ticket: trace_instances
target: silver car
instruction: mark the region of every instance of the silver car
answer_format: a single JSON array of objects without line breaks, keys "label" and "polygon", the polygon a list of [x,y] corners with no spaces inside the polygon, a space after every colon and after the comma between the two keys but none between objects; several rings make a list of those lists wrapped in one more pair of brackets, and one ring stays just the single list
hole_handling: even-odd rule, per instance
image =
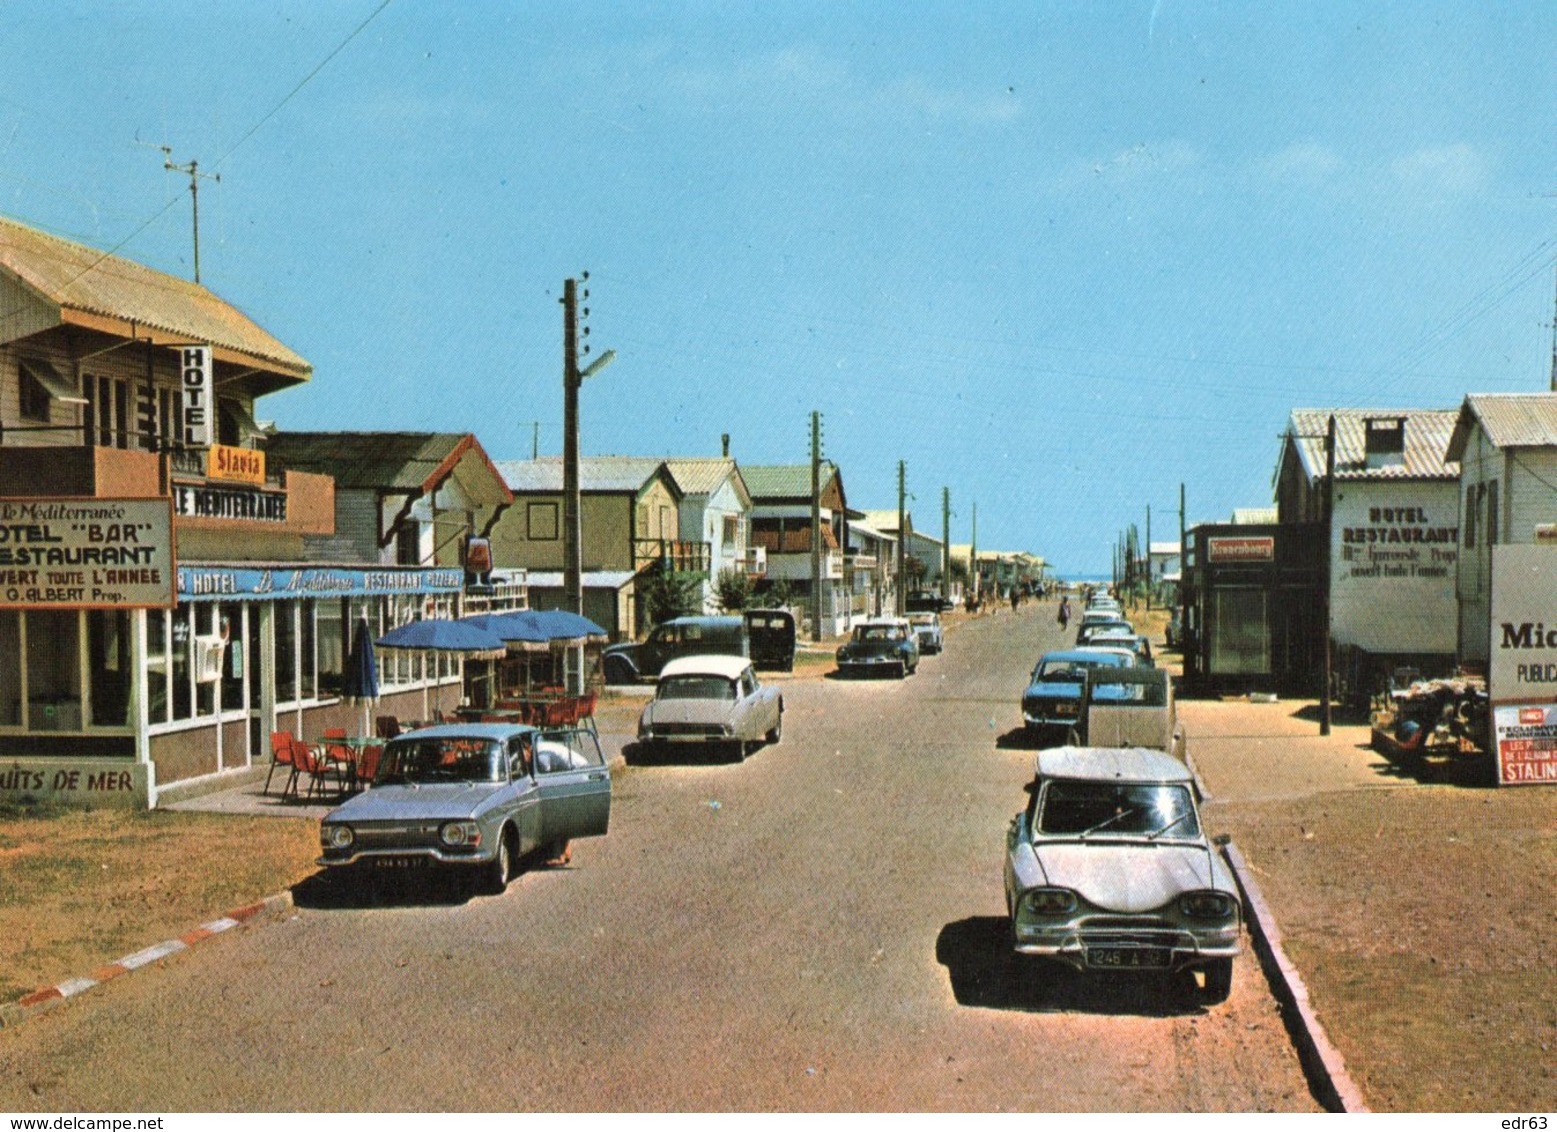
[{"label": "silver car", "polygon": [[1062,961],[1081,971],[1202,971],[1204,998],[1219,1003],[1228,996],[1241,933],[1241,903],[1231,873],[1208,841],[1199,820],[1192,777],[1186,766],[1165,753],[1137,748],[1109,749],[1070,747],[1041,750],[1027,808],[1013,819],[1008,831],[1003,881],[1016,952]]},{"label": "silver car", "polygon": [[943,649],[943,629],[938,613],[930,612],[915,612],[907,614],[907,619],[917,638],[920,654],[939,654]]},{"label": "silver car", "polygon": [[388,742],[371,787],[328,813],[320,824],[321,864],[336,878],[360,871],[391,872],[446,868],[479,880],[487,891],[502,892],[520,856],[545,847],[548,856],[559,856],[570,839],[607,833],[612,784],[595,732],[590,728],[539,731],[526,725],[478,724],[440,725],[414,731]]},{"label": "silver car", "polygon": [[654,698],[645,707],[638,726],[638,741],[646,747],[717,744],[734,749],[741,759],[764,743],[779,743],[782,735],[783,699],[776,688],[760,683],[749,659],[729,656],[706,655],[679,658],[666,664],[660,673]]}]

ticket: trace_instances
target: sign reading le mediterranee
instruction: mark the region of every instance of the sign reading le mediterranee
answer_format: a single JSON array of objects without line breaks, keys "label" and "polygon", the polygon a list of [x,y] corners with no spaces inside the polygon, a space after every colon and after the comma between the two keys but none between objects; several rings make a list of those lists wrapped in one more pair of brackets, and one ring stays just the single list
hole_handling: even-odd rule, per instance
[{"label": "sign reading le mediterranee", "polygon": [[174,572],[171,510],[167,499],[0,499],[0,608],[165,608],[174,605]]},{"label": "sign reading le mediterranee", "polygon": [[308,597],[341,597],[407,594],[452,593],[464,588],[463,570],[456,568],[419,568],[395,570],[345,567],[261,568],[186,566],[178,568],[178,592],[181,600],[194,601],[242,597],[257,600],[278,600]]}]

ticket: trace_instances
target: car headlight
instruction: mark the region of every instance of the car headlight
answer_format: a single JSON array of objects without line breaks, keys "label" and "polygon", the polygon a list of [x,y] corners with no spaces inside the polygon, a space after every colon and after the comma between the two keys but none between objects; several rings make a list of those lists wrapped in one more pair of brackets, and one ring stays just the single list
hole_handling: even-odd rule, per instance
[{"label": "car headlight", "polygon": [[1180,908],[1184,915],[1197,919],[1218,920],[1229,918],[1234,909],[1234,900],[1225,893],[1210,891],[1200,891],[1186,894],[1179,899]]},{"label": "car headlight", "polygon": [[1077,908],[1077,895],[1070,890],[1059,888],[1041,888],[1032,890],[1024,896],[1023,901],[1026,911],[1034,915],[1050,916],[1068,914]]},{"label": "car headlight", "polygon": [[320,839],[322,848],[326,849],[343,850],[348,849],[354,844],[354,832],[349,825],[341,824],[321,826]]},{"label": "car headlight", "polygon": [[452,848],[474,848],[480,846],[481,834],[477,823],[470,821],[454,821],[445,823],[439,828],[439,839],[445,845]]},{"label": "car headlight", "polygon": [[842,661],[847,659],[847,652],[844,648],[840,648],[836,651],[835,660]]}]

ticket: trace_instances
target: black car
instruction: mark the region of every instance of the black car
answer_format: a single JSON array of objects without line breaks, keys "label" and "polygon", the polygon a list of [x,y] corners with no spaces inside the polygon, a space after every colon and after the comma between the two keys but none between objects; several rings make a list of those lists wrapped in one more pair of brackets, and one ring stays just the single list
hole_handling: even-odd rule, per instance
[{"label": "black car", "polygon": [[613,644],[604,650],[601,663],[607,684],[633,684],[644,678],[656,678],[666,663],[681,656],[713,654],[751,657],[751,645],[747,622],[740,616],[691,616],[672,619],[657,625],[643,642]]},{"label": "black car", "polygon": [[930,590],[914,590],[905,597],[905,613],[931,612],[938,613],[947,612],[955,608],[954,603],[948,599],[944,599],[938,592]]}]

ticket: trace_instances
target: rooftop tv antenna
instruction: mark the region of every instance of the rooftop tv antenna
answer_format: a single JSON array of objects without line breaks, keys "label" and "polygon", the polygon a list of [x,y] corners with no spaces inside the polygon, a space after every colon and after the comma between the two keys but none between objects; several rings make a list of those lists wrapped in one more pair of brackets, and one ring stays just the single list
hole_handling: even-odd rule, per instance
[{"label": "rooftop tv antenna", "polygon": [[199,181],[206,178],[220,183],[220,174],[203,173],[199,172],[197,160],[192,159],[183,165],[172,161],[172,148],[167,145],[158,145],[164,156],[164,170],[188,174],[190,178],[189,187],[192,200],[193,222],[193,279],[196,284],[200,284],[200,255],[198,193]]}]

